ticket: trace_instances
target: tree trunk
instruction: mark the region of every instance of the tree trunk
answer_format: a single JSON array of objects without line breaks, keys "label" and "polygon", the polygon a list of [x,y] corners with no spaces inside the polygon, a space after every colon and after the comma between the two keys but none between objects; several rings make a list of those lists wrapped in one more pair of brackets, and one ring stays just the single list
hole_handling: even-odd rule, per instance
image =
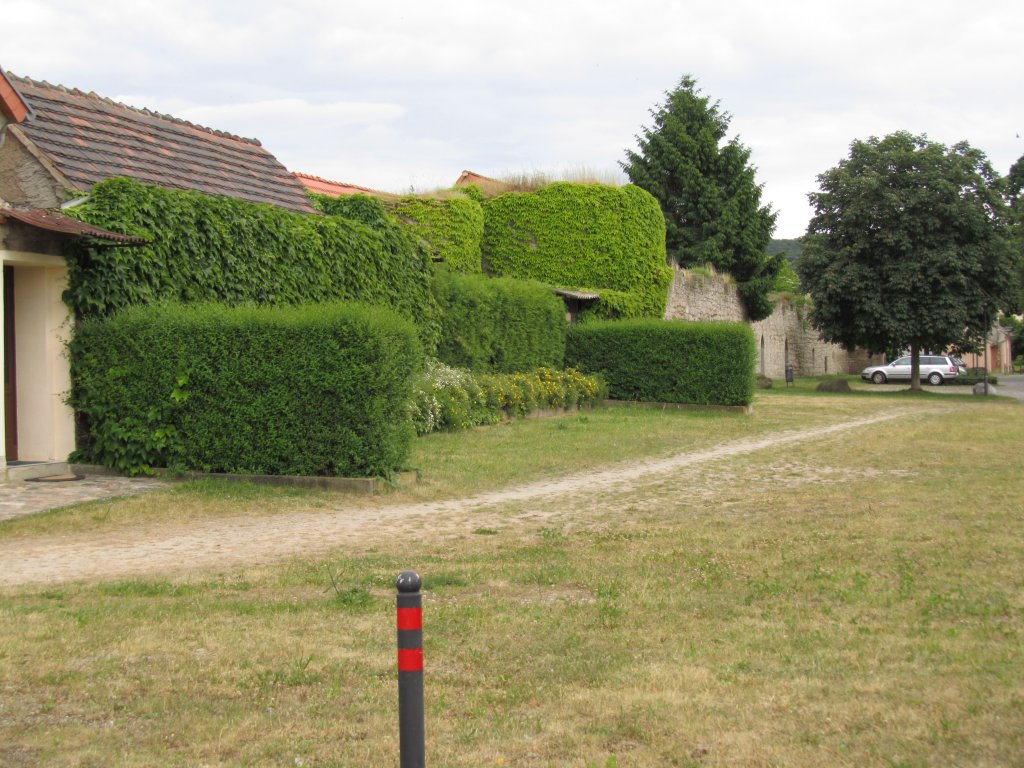
[{"label": "tree trunk", "polygon": [[920,377],[920,353],[919,344],[916,340],[912,340],[910,345],[911,361],[911,391],[922,391],[922,387]]}]

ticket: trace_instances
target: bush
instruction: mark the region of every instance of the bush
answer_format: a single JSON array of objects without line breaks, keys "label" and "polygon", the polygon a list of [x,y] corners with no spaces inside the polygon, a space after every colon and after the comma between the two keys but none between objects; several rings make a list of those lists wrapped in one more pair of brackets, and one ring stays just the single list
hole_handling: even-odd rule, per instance
[{"label": "bush", "polygon": [[660,317],[664,312],[672,274],[667,264],[665,246],[665,221],[657,201],[646,192],[630,184],[620,188],[597,184],[555,183],[530,193],[509,192],[484,201],[484,234],[482,247],[485,270],[499,275],[535,279],[560,288],[600,291],[602,298],[593,312],[606,316]]},{"label": "bush", "polygon": [[372,227],[345,217],[299,214],[269,205],[143,185],[129,179],[111,179],[93,186],[87,203],[69,210],[88,223],[153,240],[150,245],[141,248],[75,247],[68,253],[69,286],[64,299],[80,317],[104,316],[124,307],[169,300],[187,303],[216,301],[234,305],[253,303],[279,305],[342,300],[389,306],[417,324],[429,349],[436,343],[436,311],[429,283],[433,269],[427,252],[395,223],[386,219]]},{"label": "bush", "polygon": [[588,373],[599,373],[608,383],[611,398],[626,400],[723,405],[747,405],[752,401],[755,381],[755,341],[750,327],[740,323],[642,320],[596,321],[571,327],[567,338],[566,363]]},{"label": "bush", "polygon": [[956,384],[972,386],[976,384],[987,380],[989,384],[995,385],[999,383],[996,375],[991,373],[986,374],[986,369],[983,367],[973,367],[967,369],[965,373],[958,376],[954,381]]},{"label": "bush", "polygon": [[438,271],[433,283],[435,299],[440,309],[441,338],[437,350],[437,357],[448,365],[480,372],[506,373],[533,370],[541,367],[562,368],[564,355],[566,324],[564,302],[548,287],[533,281],[486,277],[482,275],[459,275],[443,269]]},{"label": "bush", "polygon": [[605,397],[605,388],[599,378],[581,375],[577,370],[555,371],[543,368],[531,373],[474,376],[471,372],[452,368],[436,360],[428,360],[425,373],[416,386],[410,408],[413,423],[418,434],[426,434],[435,431],[456,431],[476,426],[496,423],[503,418],[521,416],[538,409],[567,408],[600,402]]},{"label": "bush", "polygon": [[78,411],[85,434],[79,442],[78,460],[94,462],[134,474],[159,466],[199,471],[262,474],[363,476],[388,475],[406,460],[413,432],[406,416],[414,372],[421,370],[423,357],[412,324],[384,308],[336,303],[283,308],[161,304],[128,309],[108,318],[83,321],[71,345],[73,388],[70,404]]}]

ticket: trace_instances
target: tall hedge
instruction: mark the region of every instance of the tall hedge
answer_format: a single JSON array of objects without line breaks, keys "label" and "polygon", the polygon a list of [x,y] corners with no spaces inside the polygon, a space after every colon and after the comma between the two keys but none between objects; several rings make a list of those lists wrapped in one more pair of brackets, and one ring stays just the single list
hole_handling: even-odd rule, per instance
[{"label": "tall hedge", "polygon": [[559,369],[563,363],[567,322],[564,303],[549,287],[535,281],[458,274],[439,269],[433,284],[437,302],[441,309],[441,338],[437,350],[438,359],[450,366],[481,372],[502,373],[530,371],[543,367]]},{"label": "tall hedge", "polygon": [[598,302],[597,311],[616,317],[662,317],[672,276],[667,264],[665,246],[665,221],[656,199],[636,186],[628,185],[621,188],[597,184],[554,183],[531,193],[509,192],[484,201],[484,233],[482,247],[485,270],[500,275],[539,280],[558,287],[609,292],[609,301]]},{"label": "tall hedge", "polygon": [[434,257],[443,260],[450,270],[471,273],[481,273],[481,246],[484,224],[483,210],[477,201],[460,196],[441,199],[406,197],[386,204],[386,208],[410,233],[422,239]]},{"label": "tall hedge", "polygon": [[567,336],[566,364],[587,373],[601,374],[608,383],[610,397],[623,400],[725,405],[748,405],[753,399],[755,376],[755,341],[751,328],[743,323],[646,320],[596,321],[571,327]]},{"label": "tall hedge", "polygon": [[71,403],[84,423],[87,439],[79,445],[78,458],[132,473],[159,466],[203,471],[266,474],[364,476],[385,475],[404,465],[413,431],[407,413],[414,378],[423,367],[423,354],[413,325],[386,308],[334,303],[281,308],[245,306],[160,304],[126,309],[109,317],[84,321],[71,344],[73,387]]},{"label": "tall hedge", "polygon": [[151,240],[153,244],[140,248],[74,247],[69,254],[69,287],[64,298],[81,317],[105,315],[121,308],[160,301],[289,304],[341,299],[390,306],[419,325],[422,338],[431,346],[436,340],[436,310],[429,284],[432,267],[428,253],[392,221],[373,227],[338,216],[303,215],[268,205],[144,185],[124,178],[105,181],[93,187],[88,202],[71,210],[80,220]]}]

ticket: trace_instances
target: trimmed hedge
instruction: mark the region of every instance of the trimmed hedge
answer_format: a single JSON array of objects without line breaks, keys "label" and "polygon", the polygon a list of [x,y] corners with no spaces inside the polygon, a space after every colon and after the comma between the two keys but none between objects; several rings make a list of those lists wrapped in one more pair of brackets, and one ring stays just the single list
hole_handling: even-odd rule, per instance
[{"label": "trimmed hedge", "polygon": [[483,210],[477,201],[464,197],[453,197],[441,199],[406,197],[398,201],[385,204],[389,211],[407,231],[425,241],[433,256],[443,260],[450,270],[471,273],[482,272],[481,250],[484,222]]},{"label": "trimmed hedge", "polygon": [[70,402],[79,414],[85,434],[76,458],[137,474],[158,466],[201,471],[291,475],[386,476],[406,461],[413,432],[407,414],[414,378],[423,365],[423,354],[413,325],[386,308],[335,303],[285,308],[163,304],[127,309],[110,317],[82,322],[70,346],[74,386]]},{"label": "trimmed hedge", "polygon": [[436,357],[450,366],[481,372],[506,373],[533,370],[541,367],[562,368],[567,323],[564,302],[547,286],[533,281],[460,274],[439,270],[433,281],[435,298],[441,310],[441,336]]},{"label": "trimmed hedge", "polygon": [[722,405],[749,405],[753,399],[755,376],[754,372],[756,351],[753,333],[749,326],[740,323],[643,320],[597,321],[571,327],[567,336],[566,364],[587,373],[600,374],[608,383],[610,398],[625,400]]},{"label": "trimmed hedge", "polygon": [[536,279],[558,287],[602,292],[602,298],[594,312],[609,317],[660,317],[664,313],[672,272],[667,265],[665,245],[665,221],[656,199],[636,186],[615,187],[598,184],[559,183],[528,193],[509,192],[484,201],[483,262],[486,271],[505,276]]},{"label": "trimmed hedge", "polygon": [[64,299],[81,317],[104,316],[124,307],[169,300],[187,303],[213,301],[234,305],[253,302],[276,305],[343,300],[389,306],[417,324],[428,347],[436,343],[436,310],[429,284],[432,266],[425,250],[395,223],[386,220],[374,228],[348,218],[298,214],[274,206],[144,185],[124,178],[104,181],[92,187],[88,202],[69,211],[88,223],[153,240],[151,245],[139,248],[73,247],[68,254],[69,286]]}]

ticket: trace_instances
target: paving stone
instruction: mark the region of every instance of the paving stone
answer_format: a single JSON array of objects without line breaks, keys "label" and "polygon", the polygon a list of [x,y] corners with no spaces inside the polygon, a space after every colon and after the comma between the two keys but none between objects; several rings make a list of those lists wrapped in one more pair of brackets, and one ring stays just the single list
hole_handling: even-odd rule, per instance
[{"label": "paving stone", "polygon": [[51,481],[26,481],[0,484],[0,521],[83,502],[115,497],[132,495],[165,488],[170,484],[166,481],[152,478],[138,478],[87,476],[79,480]]}]

